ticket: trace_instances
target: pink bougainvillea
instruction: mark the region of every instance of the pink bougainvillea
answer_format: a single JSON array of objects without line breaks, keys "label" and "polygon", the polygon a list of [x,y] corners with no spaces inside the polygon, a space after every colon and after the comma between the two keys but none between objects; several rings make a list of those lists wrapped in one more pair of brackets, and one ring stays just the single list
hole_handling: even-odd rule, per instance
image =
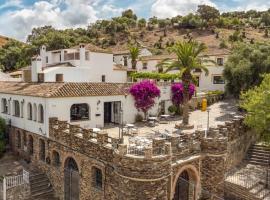
[{"label": "pink bougainvillea", "polygon": [[[172,101],[174,105],[178,106],[183,103],[183,97],[184,87],[182,83],[174,83],[174,85],[173,83],[171,87],[172,97],[171,96],[172,100]],[[192,99],[190,98],[194,95],[195,91],[196,88],[194,84],[190,84],[189,87],[189,98]]]},{"label": "pink bougainvillea", "polygon": [[155,104],[155,98],[160,96],[160,91],[158,87],[156,86],[154,82],[148,80],[144,80],[144,81],[137,83],[133,84],[130,89],[129,92],[131,93],[135,100],[135,105],[137,109],[138,110],[143,112],[146,114],[149,109]]}]

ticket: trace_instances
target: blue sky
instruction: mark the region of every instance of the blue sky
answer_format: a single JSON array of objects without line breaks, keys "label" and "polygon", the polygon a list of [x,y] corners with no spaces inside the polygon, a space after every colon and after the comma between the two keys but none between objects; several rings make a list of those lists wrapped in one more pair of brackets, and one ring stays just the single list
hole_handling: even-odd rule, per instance
[{"label": "blue sky", "polygon": [[175,16],[179,14],[184,15],[190,12],[195,12],[198,4],[207,4],[215,7],[222,11],[243,10],[248,10],[252,9],[261,10],[267,10],[270,6],[270,0],[38,0],[0,0],[0,35],[4,35],[24,41],[26,37],[31,31],[33,27],[48,25],[51,25],[60,29],[67,28],[86,27],[88,23],[92,23],[99,19],[108,18],[120,15],[123,10],[130,8],[134,10],[138,16],[148,18],[152,16],[163,18]]}]

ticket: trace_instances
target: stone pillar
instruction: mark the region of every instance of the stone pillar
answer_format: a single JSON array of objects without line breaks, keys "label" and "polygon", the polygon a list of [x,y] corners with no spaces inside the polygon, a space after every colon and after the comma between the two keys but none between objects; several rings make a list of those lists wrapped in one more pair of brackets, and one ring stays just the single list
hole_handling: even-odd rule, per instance
[{"label": "stone pillar", "polygon": [[202,192],[203,197],[206,199],[223,199],[224,197],[224,186],[226,166],[227,141],[227,138],[223,137],[219,137],[215,136],[216,132],[209,134],[216,137],[208,138],[203,138],[201,144],[202,152],[206,156],[202,159],[201,170],[202,173],[201,180],[202,187],[205,192]]},{"label": "stone pillar", "polygon": [[91,139],[91,130],[89,129],[84,129],[82,130],[83,138],[83,139],[88,141],[89,140]]},{"label": "stone pillar", "polygon": [[101,131],[101,132],[97,134],[97,142],[101,145],[106,145],[108,142],[108,133],[106,132]]},{"label": "stone pillar", "polygon": [[144,153],[145,158],[149,159],[152,158],[153,154],[153,150],[152,152],[153,149],[150,147],[146,147]]},{"label": "stone pillar", "polygon": [[127,145],[125,144],[119,144],[118,147],[119,155],[126,155],[127,153]]}]

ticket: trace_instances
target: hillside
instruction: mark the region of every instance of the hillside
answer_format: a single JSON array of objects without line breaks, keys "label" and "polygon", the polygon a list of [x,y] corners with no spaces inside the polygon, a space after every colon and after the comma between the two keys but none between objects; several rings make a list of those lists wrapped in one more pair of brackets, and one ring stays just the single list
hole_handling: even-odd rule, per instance
[{"label": "hillside", "polygon": [[[106,45],[102,42],[94,41],[90,43],[96,47],[97,47],[115,52],[120,52],[128,49],[129,42],[137,42],[140,46],[149,48],[153,54],[166,54],[166,48],[177,41],[191,38],[195,40],[206,44],[210,48],[224,48],[220,44],[225,41],[226,47],[225,48],[230,48],[231,46],[230,37],[237,31],[233,29],[216,29],[215,31],[208,29],[203,30],[193,29],[179,29],[171,28],[167,29],[165,36],[164,33],[164,29],[156,28],[150,31],[146,28],[142,29],[136,29],[130,30],[130,33],[128,37],[126,35],[119,33],[114,35],[114,44],[106,43]],[[270,41],[270,37],[265,37],[265,33],[259,29],[248,28],[240,30],[239,34],[244,42],[249,42],[252,40],[255,42],[266,42]],[[99,41],[109,41],[111,38],[111,36],[107,34],[103,34],[99,36]],[[246,35],[243,38],[242,35]]]}]

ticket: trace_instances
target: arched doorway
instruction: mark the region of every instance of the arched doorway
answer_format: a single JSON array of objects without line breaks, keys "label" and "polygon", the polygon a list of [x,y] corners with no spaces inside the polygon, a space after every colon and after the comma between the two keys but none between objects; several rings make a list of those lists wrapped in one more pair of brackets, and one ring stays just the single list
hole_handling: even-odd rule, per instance
[{"label": "arched doorway", "polygon": [[76,162],[72,157],[68,157],[65,162],[64,177],[64,184],[65,200],[79,200],[79,179],[80,181],[79,174],[79,170],[78,166]]},{"label": "arched doorway", "polygon": [[180,176],[179,176],[175,187],[174,200],[189,200],[189,185],[190,187],[189,180],[189,175],[187,171],[186,170],[182,172]]},{"label": "arched doorway", "polygon": [[199,176],[198,172],[195,167],[191,165],[187,165],[187,166],[182,167],[179,171],[174,181],[173,188],[173,200],[196,200],[198,196],[199,182]]}]

